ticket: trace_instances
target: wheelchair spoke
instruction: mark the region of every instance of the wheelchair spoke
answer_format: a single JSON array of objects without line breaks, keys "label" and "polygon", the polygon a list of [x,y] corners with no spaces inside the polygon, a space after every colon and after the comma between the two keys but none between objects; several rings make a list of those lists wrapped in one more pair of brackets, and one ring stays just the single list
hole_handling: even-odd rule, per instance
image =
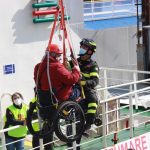
[{"label": "wheelchair spoke", "polygon": [[82,109],[76,102],[71,101],[67,101],[63,103],[62,104],[58,109],[56,116],[56,119],[54,123],[55,127],[55,132],[58,137],[61,140],[65,142],[72,142],[81,136],[83,131],[85,122],[85,118],[84,113]]}]

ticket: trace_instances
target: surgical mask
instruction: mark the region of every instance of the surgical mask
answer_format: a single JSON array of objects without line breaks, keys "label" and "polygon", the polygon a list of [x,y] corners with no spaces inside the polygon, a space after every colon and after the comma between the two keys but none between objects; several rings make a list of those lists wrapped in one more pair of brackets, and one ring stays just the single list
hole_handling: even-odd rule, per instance
[{"label": "surgical mask", "polygon": [[83,55],[86,54],[87,51],[85,49],[81,48],[80,47],[79,55]]},{"label": "surgical mask", "polygon": [[62,61],[62,56],[58,56],[60,57],[56,57],[56,60],[60,62]]},{"label": "surgical mask", "polygon": [[22,99],[20,98],[14,100],[15,105],[20,106],[22,103]]}]

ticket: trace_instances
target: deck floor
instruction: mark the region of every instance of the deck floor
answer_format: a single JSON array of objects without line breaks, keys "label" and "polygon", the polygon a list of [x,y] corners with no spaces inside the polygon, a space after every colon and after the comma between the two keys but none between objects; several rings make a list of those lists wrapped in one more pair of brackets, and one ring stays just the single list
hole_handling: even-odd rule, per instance
[{"label": "deck floor", "polygon": [[[101,150],[103,147],[103,141],[102,137],[89,138],[83,137],[82,139],[81,146],[81,150]],[[146,124],[141,124],[143,125],[136,125],[134,128],[134,137],[138,136],[142,134],[146,133],[150,131],[150,124],[144,125]],[[119,142],[121,142],[129,139],[130,135],[130,130],[123,130],[125,131],[120,131],[118,134]],[[137,119],[140,124],[142,121],[149,120],[150,118],[150,112],[145,112],[141,114],[136,116],[136,121]],[[111,139],[113,139],[113,134],[107,137],[107,145],[110,146],[114,145],[114,144]],[[67,146],[64,144],[63,144],[60,146],[55,145],[55,150],[63,150],[67,149]],[[129,110],[127,109],[123,109],[120,114],[121,115],[125,115],[129,113]],[[31,147],[31,142],[26,143],[25,150],[29,150]],[[144,107],[143,109],[137,111],[139,112],[143,111]],[[134,112],[135,113],[136,113],[135,109]],[[59,143],[61,142],[57,143],[57,144],[61,144]]]}]

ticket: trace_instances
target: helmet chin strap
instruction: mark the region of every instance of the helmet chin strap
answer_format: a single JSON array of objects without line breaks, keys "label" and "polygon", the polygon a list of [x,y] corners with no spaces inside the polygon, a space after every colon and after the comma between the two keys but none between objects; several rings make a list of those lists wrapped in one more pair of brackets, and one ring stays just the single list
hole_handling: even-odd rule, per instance
[{"label": "helmet chin strap", "polygon": [[[81,55],[80,56],[81,60],[86,61],[90,59],[92,55],[90,55],[86,53],[87,54]],[[86,57],[87,56],[89,57]]]}]

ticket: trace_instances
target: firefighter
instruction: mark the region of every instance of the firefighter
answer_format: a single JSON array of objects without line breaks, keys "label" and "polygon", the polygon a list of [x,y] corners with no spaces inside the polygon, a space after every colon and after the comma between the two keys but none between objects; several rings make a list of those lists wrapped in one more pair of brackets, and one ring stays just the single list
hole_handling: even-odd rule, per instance
[{"label": "firefighter", "polygon": [[91,57],[96,51],[96,43],[91,39],[84,38],[80,43],[80,50],[78,55],[79,55],[78,61],[80,69],[82,75],[82,79],[81,79],[80,83],[83,87],[83,89],[85,96],[86,100],[85,102],[86,104],[86,108],[84,104],[84,107],[83,107],[86,111],[86,121],[85,130],[90,129],[92,124],[94,123],[96,112],[97,106],[97,102],[98,102],[96,93],[95,88],[99,83],[99,68],[97,63],[95,62],[97,61],[92,60]]},{"label": "firefighter", "polygon": [[[85,99],[80,101],[80,103],[79,103],[83,109],[85,113],[86,121],[85,127],[85,131],[83,134],[86,136],[88,136],[86,132],[86,130],[90,129],[92,124],[94,123],[96,114],[97,104],[98,102],[96,93],[95,88],[99,83],[99,68],[96,62],[97,61],[92,60],[91,57],[96,51],[96,44],[93,40],[84,38],[80,43],[80,46],[79,57],[77,60],[79,64],[80,70],[82,77],[79,83],[83,88],[82,95],[83,96],[84,94],[85,98]],[[80,146],[81,136],[80,138],[76,140],[76,142],[78,145],[76,148],[76,150],[80,150]],[[70,71],[70,66],[73,67],[73,65],[71,61],[69,61],[68,65],[66,62],[66,68],[69,68]],[[72,149],[70,147],[74,146],[73,145],[73,143],[67,143],[67,144],[70,150],[74,150]]]}]

